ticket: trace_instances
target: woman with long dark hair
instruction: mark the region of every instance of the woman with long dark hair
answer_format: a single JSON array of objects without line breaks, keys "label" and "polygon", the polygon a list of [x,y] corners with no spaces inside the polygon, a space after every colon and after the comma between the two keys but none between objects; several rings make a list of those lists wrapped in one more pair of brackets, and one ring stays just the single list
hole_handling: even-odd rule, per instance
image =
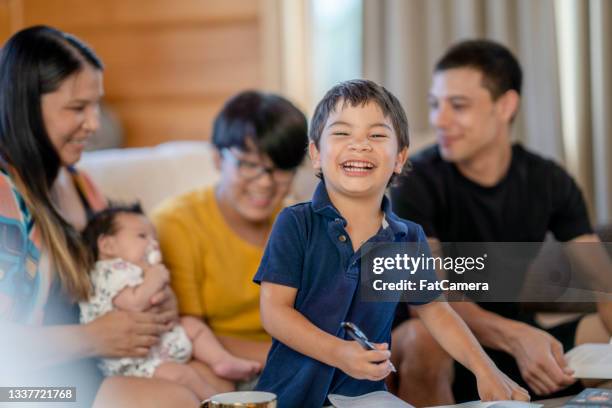
[{"label": "woman with long dark hair", "polygon": [[102,77],[103,65],[93,51],[75,37],[47,26],[36,26],[19,31],[7,41],[0,53],[0,333],[0,381],[3,385],[32,386],[64,385],[76,387],[77,404],[91,407],[97,393],[96,406],[161,406],[168,405],[197,406],[197,399],[186,388],[159,380],[131,378],[108,378],[100,388],[101,380],[89,358],[100,356],[118,357],[145,355],[176,317],[176,306],[169,289],[152,299],[156,312],[133,313],[114,311],[89,324],[79,326],[74,302],[89,298],[91,289],[87,268],[87,255],[77,231],[64,217],[53,186],[61,169],[74,165],[79,159],[87,139],[98,127],[98,110],[103,91]]}]

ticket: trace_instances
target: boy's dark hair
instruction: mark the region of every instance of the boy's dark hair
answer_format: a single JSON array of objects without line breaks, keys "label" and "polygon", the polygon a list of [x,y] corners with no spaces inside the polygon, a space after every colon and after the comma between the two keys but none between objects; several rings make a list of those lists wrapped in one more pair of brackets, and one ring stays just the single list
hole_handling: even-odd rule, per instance
[{"label": "boy's dark hair", "polygon": [[462,41],[452,46],[440,59],[434,67],[434,73],[456,68],[474,68],[483,74],[483,85],[489,92],[494,101],[509,90],[515,90],[520,96],[522,81],[522,71],[519,62],[508,48],[494,41],[479,39]]},{"label": "boy's dark hair", "polygon": [[309,132],[309,137],[318,149],[321,136],[326,122],[330,114],[334,112],[339,101],[342,101],[343,107],[347,106],[363,106],[370,102],[376,103],[380,108],[385,116],[390,118],[398,139],[399,150],[409,146],[409,134],[408,123],[405,112],[398,99],[384,87],[369,80],[357,79],[339,83],[328,91],[316,107],[313,115]]},{"label": "boy's dark hair", "polygon": [[285,98],[277,95],[255,91],[244,91],[234,96],[226,102],[221,111],[216,117],[213,125],[212,142],[219,151],[227,148],[236,147],[243,151],[248,151],[247,139],[251,141],[260,152],[268,156],[277,168],[287,170],[294,169],[300,165],[304,158],[307,146],[307,121],[303,113]]},{"label": "boy's dark hair", "polygon": [[90,219],[82,234],[83,240],[90,253],[90,269],[99,258],[98,238],[103,235],[112,235],[118,232],[118,226],[115,221],[119,214],[128,214],[145,215],[139,202],[130,204],[125,204],[113,203],[107,208],[94,214]]}]

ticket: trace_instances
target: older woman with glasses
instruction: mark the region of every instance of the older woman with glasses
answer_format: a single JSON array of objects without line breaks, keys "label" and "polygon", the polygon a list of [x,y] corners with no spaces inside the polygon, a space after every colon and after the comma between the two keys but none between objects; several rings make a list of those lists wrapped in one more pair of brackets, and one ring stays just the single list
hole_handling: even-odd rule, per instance
[{"label": "older woman with glasses", "polygon": [[[166,201],[153,213],[165,262],[171,272],[172,286],[176,292],[181,314],[204,320],[224,347],[235,356],[264,364],[271,341],[261,324],[259,310],[259,288],[252,280],[263,254],[263,250],[275,218],[288,194],[297,168],[303,160],[307,145],[307,124],[305,116],[295,106],[280,96],[252,91],[247,91],[234,96],[224,106],[214,121],[212,141],[215,147],[215,163],[222,176],[216,186],[193,191]],[[211,373],[223,378],[223,373],[217,372],[212,367]]]}]

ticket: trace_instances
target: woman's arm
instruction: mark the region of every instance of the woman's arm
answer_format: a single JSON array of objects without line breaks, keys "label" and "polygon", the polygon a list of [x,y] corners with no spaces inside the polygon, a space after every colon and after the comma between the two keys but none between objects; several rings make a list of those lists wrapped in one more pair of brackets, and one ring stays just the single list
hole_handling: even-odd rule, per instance
[{"label": "woman's arm", "polygon": [[160,335],[168,329],[168,325],[164,323],[163,317],[155,314],[118,311],[112,311],[87,324],[79,325],[37,326],[28,326],[12,323],[0,323],[0,330],[2,334],[0,341],[0,353],[3,361],[10,358],[16,354],[22,353],[11,360],[27,365],[23,369],[37,369],[72,360],[89,357],[141,357],[147,355],[151,346],[157,344]]},{"label": "woman's arm", "polygon": [[299,352],[331,366],[336,367],[353,377],[359,379],[380,380],[384,378],[390,373],[391,369],[389,362],[390,353],[387,349],[388,345],[377,345],[380,350],[364,350],[358,343],[341,339],[320,329],[309,321],[293,307],[297,289],[290,287],[268,282],[261,282],[261,314],[264,327],[272,336],[291,348]]}]

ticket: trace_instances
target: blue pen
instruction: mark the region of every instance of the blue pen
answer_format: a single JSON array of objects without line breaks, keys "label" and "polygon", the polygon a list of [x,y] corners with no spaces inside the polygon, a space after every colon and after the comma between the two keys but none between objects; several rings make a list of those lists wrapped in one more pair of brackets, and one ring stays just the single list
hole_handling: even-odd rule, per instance
[{"label": "blue pen", "polygon": [[[345,329],[351,338],[358,342],[364,349],[369,350],[377,350],[373,343],[371,343],[365,335],[354,323],[348,322],[342,322],[341,327]],[[397,372],[393,364],[389,361],[390,366],[391,364],[391,372]]]}]

